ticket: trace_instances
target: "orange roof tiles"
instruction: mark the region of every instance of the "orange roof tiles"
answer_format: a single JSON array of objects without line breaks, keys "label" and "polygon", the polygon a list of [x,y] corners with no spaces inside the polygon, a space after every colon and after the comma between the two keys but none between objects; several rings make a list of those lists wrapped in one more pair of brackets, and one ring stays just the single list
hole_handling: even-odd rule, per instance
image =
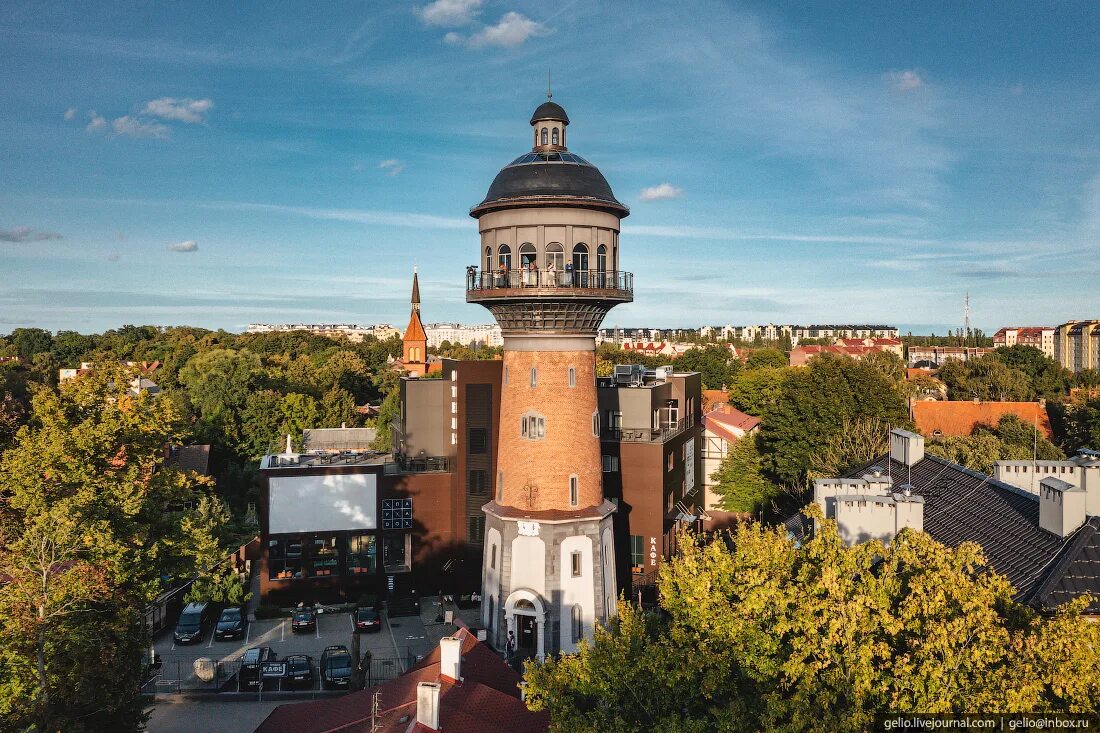
[{"label": "orange roof tiles", "polygon": [[1050,439],[1053,435],[1045,404],[1033,402],[986,402],[964,401],[923,401],[912,404],[913,419],[920,433],[928,437],[951,436],[969,436],[978,424],[995,426],[1003,416],[1010,414],[1017,415],[1025,424],[1037,424],[1040,431]]}]

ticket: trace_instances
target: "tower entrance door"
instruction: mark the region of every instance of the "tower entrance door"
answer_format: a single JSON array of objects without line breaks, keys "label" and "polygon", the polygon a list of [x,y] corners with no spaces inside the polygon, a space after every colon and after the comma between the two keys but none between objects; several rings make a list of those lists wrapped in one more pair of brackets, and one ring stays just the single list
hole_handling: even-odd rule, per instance
[{"label": "tower entrance door", "polygon": [[538,643],[537,622],[534,616],[516,614],[516,623],[518,631],[517,638],[517,652],[521,658],[526,658],[535,657],[538,652]]}]

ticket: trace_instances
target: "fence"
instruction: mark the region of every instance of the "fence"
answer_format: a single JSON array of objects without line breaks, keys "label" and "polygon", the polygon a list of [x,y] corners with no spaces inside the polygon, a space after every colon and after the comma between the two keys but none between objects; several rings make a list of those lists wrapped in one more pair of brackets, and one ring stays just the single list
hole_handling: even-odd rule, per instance
[{"label": "fence", "polygon": [[[223,693],[228,692],[256,692],[260,690],[255,671],[249,670],[242,676],[240,658],[215,660],[184,655],[166,655],[157,659],[157,663],[150,667],[141,692],[148,694],[171,694],[189,692]],[[399,677],[416,660],[409,648],[404,653],[383,655],[366,652],[361,659],[351,689],[364,689]],[[263,693],[274,692],[323,690],[319,658],[311,658],[311,673],[309,682],[294,683],[290,678],[268,678],[263,680]]]}]

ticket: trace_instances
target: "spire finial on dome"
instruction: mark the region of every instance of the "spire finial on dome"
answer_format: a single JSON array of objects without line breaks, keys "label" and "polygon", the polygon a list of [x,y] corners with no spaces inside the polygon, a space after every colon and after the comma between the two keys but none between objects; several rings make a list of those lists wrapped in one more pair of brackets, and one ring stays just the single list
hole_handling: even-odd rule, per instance
[{"label": "spire finial on dome", "polygon": [[548,66],[548,77],[547,98],[548,100],[552,99],[551,76],[551,68],[552,67]]}]

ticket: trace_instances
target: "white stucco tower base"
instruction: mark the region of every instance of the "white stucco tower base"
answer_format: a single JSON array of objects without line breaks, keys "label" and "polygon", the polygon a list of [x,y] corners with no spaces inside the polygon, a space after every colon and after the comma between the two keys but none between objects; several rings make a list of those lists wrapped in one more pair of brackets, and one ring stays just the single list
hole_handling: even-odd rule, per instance
[{"label": "white stucco tower base", "polygon": [[483,572],[482,624],[486,627],[490,643],[497,649],[505,650],[509,631],[515,635],[518,654],[543,659],[548,655],[574,652],[581,638],[593,639],[596,623],[606,623],[615,614],[617,602],[612,521],[613,504],[606,502],[588,516],[556,520],[523,518],[513,509],[491,503],[484,508],[487,515]]}]

